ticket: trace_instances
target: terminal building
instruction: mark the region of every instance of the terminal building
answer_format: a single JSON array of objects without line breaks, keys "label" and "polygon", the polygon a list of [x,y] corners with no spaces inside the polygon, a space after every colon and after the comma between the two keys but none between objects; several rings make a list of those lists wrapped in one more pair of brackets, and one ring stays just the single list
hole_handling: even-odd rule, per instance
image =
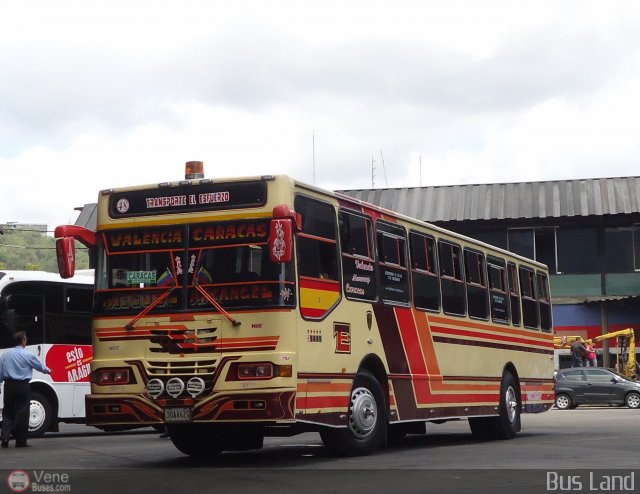
[{"label": "terminal building", "polygon": [[[401,188],[345,190],[346,194],[481,240],[547,264],[549,268],[555,332],[559,336],[581,336],[586,339],[627,328],[640,329],[640,176],[595,179]],[[601,352],[601,358],[606,366],[613,366],[608,351]],[[612,352],[616,340],[611,340]]]}]

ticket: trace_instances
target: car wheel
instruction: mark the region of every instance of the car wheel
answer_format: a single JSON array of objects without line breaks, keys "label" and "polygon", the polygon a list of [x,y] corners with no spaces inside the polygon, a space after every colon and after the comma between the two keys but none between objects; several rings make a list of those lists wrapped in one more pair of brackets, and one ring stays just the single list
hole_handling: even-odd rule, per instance
[{"label": "car wheel", "polygon": [[557,395],[555,400],[555,404],[558,409],[563,410],[574,408],[575,408],[570,397],[566,394],[562,393]]},{"label": "car wheel", "polygon": [[640,394],[633,392],[630,393],[625,396],[625,402],[626,406],[633,409],[640,408]]}]

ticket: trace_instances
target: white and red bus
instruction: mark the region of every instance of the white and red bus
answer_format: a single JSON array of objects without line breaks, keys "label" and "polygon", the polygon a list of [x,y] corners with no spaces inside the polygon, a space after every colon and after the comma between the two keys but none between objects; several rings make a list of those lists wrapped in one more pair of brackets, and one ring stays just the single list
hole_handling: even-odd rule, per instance
[{"label": "white and red bus", "polygon": [[34,371],[31,383],[31,401],[29,425],[30,437],[42,436],[46,431],[57,430],[58,422],[85,422],[85,396],[90,390],[89,374],[92,357],[91,335],[92,304],[94,279],[92,270],[80,271],[73,278],[63,279],[57,274],[38,271],[14,271],[2,270],[0,274],[0,354],[15,345],[13,335],[16,330],[24,330],[27,334],[27,349],[33,353],[52,371],[47,375]]},{"label": "white and red bus", "polygon": [[185,454],[200,456],[260,447],[265,436],[317,430],[330,450],[343,455],[366,454],[409,432],[424,432],[426,424],[467,418],[474,437],[512,439],[520,429],[522,412],[543,412],[553,405],[553,339],[548,274],[544,265],[394,212],[282,176],[213,180],[204,178],[200,162],[189,162],[185,180],[101,191],[98,198],[96,232],[70,225],[56,228],[59,262],[64,277],[73,274],[74,239],[89,247],[96,271],[93,335],[92,390],[86,401],[88,423],[99,427],[165,425],[175,446]]}]

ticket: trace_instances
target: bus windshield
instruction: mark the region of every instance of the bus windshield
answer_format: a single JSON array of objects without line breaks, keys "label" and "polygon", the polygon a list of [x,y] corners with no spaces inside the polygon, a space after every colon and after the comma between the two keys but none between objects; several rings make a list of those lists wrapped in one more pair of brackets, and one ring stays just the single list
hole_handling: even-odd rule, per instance
[{"label": "bus windshield", "polygon": [[101,236],[96,277],[96,312],[106,314],[135,314],[150,307],[150,313],[164,313],[180,311],[216,311],[212,298],[224,309],[295,307],[295,295],[293,269],[289,264],[272,262],[268,250],[268,221],[243,221],[201,224],[107,232]]}]

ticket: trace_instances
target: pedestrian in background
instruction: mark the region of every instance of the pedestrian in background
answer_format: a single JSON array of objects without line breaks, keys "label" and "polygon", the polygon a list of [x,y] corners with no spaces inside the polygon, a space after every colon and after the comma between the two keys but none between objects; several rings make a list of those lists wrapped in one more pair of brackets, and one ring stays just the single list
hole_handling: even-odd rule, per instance
[{"label": "pedestrian in background", "polygon": [[595,348],[595,344],[589,341],[586,346],[587,356],[587,366],[596,367],[597,367],[597,354]]},{"label": "pedestrian in background", "polygon": [[577,337],[571,344],[572,367],[584,367],[584,360],[582,360],[586,358],[586,349],[582,342]]},{"label": "pedestrian in background", "polygon": [[16,447],[28,447],[27,439],[30,409],[30,383],[34,369],[46,374],[50,373],[50,369],[43,365],[34,354],[26,350],[27,337],[25,331],[18,331],[14,335],[16,346],[3,354],[0,358],[0,381],[4,381],[4,402],[2,427],[0,433],[0,445],[3,449],[8,447],[12,429],[16,440]]}]

